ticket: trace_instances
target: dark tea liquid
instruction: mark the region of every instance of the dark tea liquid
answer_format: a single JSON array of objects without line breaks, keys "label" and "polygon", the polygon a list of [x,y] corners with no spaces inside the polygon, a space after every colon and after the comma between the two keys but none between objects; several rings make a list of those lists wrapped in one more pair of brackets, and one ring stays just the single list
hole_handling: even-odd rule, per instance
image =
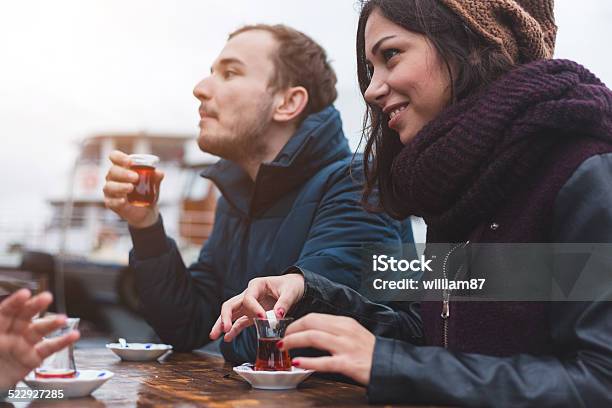
[{"label": "dark tea liquid", "polygon": [[154,181],[154,176],[155,168],[153,167],[141,165],[130,166],[130,169],[138,173],[139,177],[139,181],[134,186],[134,190],[128,194],[128,202],[134,206],[145,207],[152,205],[155,201],[156,197],[156,187]]},{"label": "dark tea liquid", "polygon": [[266,338],[258,340],[257,356],[254,369],[257,371],[287,371],[291,370],[291,360],[288,351],[281,351],[276,347],[276,343],[282,339],[278,338]]}]

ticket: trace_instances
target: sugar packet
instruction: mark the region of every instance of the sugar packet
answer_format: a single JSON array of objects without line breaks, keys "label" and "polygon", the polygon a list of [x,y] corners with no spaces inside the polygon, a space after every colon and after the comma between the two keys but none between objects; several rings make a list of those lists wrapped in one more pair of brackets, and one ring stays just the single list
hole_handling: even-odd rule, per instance
[{"label": "sugar packet", "polygon": [[269,310],[265,312],[266,314],[266,318],[268,319],[269,325],[272,329],[275,329],[278,322],[277,319],[276,315],[274,311],[275,310]]}]

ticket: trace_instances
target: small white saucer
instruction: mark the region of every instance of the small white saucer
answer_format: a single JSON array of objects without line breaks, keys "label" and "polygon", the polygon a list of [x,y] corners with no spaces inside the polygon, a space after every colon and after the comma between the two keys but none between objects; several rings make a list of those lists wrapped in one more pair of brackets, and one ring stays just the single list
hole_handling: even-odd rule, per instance
[{"label": "small white saucer", "polygon": [[314,371],[293,367],[291,371],[254,371],[252,363],[246,363],[244,364],[233,368],[233,371],[250,383],[253,388],[269,390],[284,390],[296,388],[298,384],[307,379]]},{"label": "small white saucer", "polygon": [[128,361],[151,361],[155,360],[170,350],[172,350],[172,346],[164,344],[140,343],[128,343],[124,346],[118,343],[106,344],[106,348],[111,350],[123,360]]},{"label": "small white saucer", "polygon": [[73,398],[86,397],[114,376],[113,372],[106,370],[77,370],[76,377],[70,378],[36,378],[35,373],[31,372],[23,381],[32,389],[47,390],[63,390],[64,398]]}]

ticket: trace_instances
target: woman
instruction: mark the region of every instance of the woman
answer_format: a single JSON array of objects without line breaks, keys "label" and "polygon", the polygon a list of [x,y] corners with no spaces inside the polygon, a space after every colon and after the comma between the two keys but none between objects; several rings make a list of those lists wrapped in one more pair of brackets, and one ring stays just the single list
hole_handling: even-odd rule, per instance
[{"label": "woman", "polygon": [[[424,218],[428,226],[427,243],[552,243],[612,242],[612,93],[593,75],[575,62],[551,59],[556,31],[551,0],[491,0],[486,2],[465,0],[370,0],[362,6],[357,35],[358,76],[368,108],[369,130],[365,152],[368,161],[364,201],[375,186],[380,190],[380,207],[399,219],[413,214]],[[479,406],[603,406],[612,403],[612,323],[610,302],[473,302],[441,301],[412,304],[409,310],[396,310],[370,302],[359,294],[305,270],[290,269],[284,276],[254,279],[245,292],[226,302],[210,337],[230,340],[256,316],[273,307],[278,315],[305,316],[290,326],[279,348],[315,347],[330,352],[328,357],[292,359],[294,366],[344,374],[367,386],[370,402],[445,404]],[[611,298],[610,281],[602,281],[606,300]]]}]

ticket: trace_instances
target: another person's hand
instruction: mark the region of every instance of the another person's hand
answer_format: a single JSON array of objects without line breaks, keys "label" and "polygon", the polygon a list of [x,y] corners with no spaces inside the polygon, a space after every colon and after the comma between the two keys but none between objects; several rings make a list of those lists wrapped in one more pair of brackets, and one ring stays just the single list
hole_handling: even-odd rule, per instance
[{"label": "another person's hand", "polygon": [[52,296],[48,291],[33,297],[27,289],[21,289],[0,303],[0,390],[6,391],[12,387],[32,370],[40,366],[43,360],[52,354],[77,341],[80,336],[79,331],[74,331],[53,339],[43,339],[44,336],[64,326],[66,322],[66,316],[57,316],[50,318],[31,320],[35,315],[48,307],[52,300]]},{"label": "another person's hand", "polygon": [[250,281],[246,290],[223,303],[220,315],[210,333],[210,338],[214,340],[220,337],[225,332],[224,340],[228,342],[232,340],[245,328],[253,324],[252,317],[265,318],[265,310],[274,310],[277,317],[282,318],[292,306],[302,298],[304,291],[304,279],[301,274],[292,273],[280,276],[256,278]]},{"label": "another person's hand", "polygon": [[353,319],[348,317],[323,314],[311,313],[288,326],[284,338],[276,344],[280,350],[288,350],[296,348],[313,348],[328,351],[332,356],[314,357],[297,357],[292,360],[292,364],[297,367],[315,370],[321,372],[331,372],[343,374],[364,385],[369,384],[375,343],[375,336]]},{"label": "another person's hand", "polygon": [[[159,214],[157,203],[147,207],[137,207],[129,204],[127,195],[133,191],[134,187],[134,183],[138,183],[139,177],[135,171],[130,170],[130,160],[129,155],[119,151],[113,151],[108,157],[113,164],[106,176],[106,182],[103,188],[105,206],[115,212],[131,226],[137,228],[145,228],[152,225],[157,221]],[[162,171],[155,169],[155,181],[159,186],[164,176]]]}]

